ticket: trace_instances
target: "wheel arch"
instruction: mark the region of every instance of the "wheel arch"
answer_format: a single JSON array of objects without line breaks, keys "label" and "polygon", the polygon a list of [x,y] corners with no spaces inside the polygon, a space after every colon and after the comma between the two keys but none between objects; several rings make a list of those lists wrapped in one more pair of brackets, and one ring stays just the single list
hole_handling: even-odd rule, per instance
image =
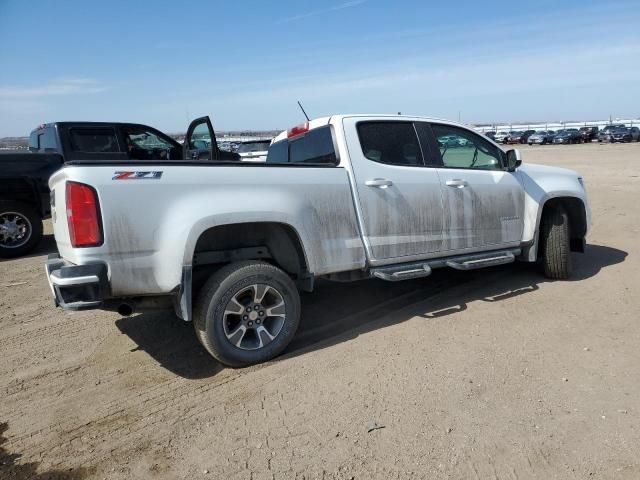
[{"label": "wheel arch", "polygon": [[180,287],[176,300],[175,309],[178,316],[186,321],[192,320],[192,304],[193,294],[201,287],[212,272],[225,265],[236,261],[261,259],[266,260],[281,268],[292,277],[300,289],[310,292],[313,288],[313,275],[302,239],[297,229],[290,224],[276,221],[248,221],[215,225],[203,229],[193,238],[192,247],[186,252]]},{"label": "wheel arch", "polygon": [[[192,263],[195,267],[199,263],[197,259],[205,252],[235,252],[226,257],[234,261],[267,258],[291,275],[299,276],[309,271],[309,265],[306,253],[300,235],[292,225],[280,222],[266,221],[232,223],[212,226],[204,230],[198,236],[191,257]],[[226,258],[219,257],[209,257],[214,260]],[[255,250],[266,246],[266,251]],[[254,250],[259,256],[253,256]],[[200,264],[207,264],[206,260]],[[209,264],[218,263],[214,261]]]},{"label": "wheel arch", "polygon": [[24,178],[5,178],[0,180],[0,200],[5,201],[14,201],[24,203],[34,208],[40,216],[44,216],[43,205],[38,191],[32,182]]},{"label": "wheel arch", "polygon": [[571,251],[580,252],[584,252],[585,244],[585,238],[588,228],[588,224],[587,209],[584,200],[576,196],[568,195],[560,195],[562,196],[549,197],[540,203],[537,216],[535,233],[533,241],[528,250],[524,251],[521,257],[532,262],[537,260],[539,256],[539,244],[542,218],[550,210],[561,207],[564,208],[568,215],[570,223],[570,229]]}]

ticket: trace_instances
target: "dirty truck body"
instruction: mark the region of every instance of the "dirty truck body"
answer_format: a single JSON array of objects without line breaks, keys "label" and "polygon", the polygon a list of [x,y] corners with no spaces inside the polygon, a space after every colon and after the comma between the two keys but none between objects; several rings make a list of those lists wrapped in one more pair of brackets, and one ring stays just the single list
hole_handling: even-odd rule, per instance
[{"label": "dirty truck body", "polygon": [[[284,132],[273,140],[266,164],[192,161],[126,164],[115,162],[71,162],[50,179],[54,231],[59,253],[47,261],[47,276],[58,306],[69,309],[109,308],[124,314],[156,308],[173,308],[181,319],[194,322],[197,336],[209,352],[225,364],[239,366],[264,361],[282,352],[295,333],[300,317],[299,290],[312,291],[316,277],[345,281],[373,277],[391,281],[428,276],[435,267],[447,267],[465,270],[518,261],[541,263],[547,276],[565,279],[571,272],[571,251],[583,251],[591,217],[582,180],[577,173],[565,169],[521,164],[518,151],[503,152],[494,142],[459,124],[420,117],[347,115],[317,119]],[[191,141],[192,136],[215,135],[207,117],[192,122],[185,140],[185,158],[199,157],[188,150],[204,143]]]}]

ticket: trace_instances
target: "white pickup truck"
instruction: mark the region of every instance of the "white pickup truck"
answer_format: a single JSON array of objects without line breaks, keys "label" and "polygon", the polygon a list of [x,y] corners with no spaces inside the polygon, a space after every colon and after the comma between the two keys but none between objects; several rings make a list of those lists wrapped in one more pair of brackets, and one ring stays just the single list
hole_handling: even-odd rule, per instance
[{"label": "white pickup truck", "polygon": [[215,135],[208,117],[195,120],[188,129],[184,157],[194,161],[130,163],[83,161],[69,162],[50,179],[54,231],[59,253],[47,260],[47,275],[57,306],[68,309],[109,309],[124,315],[153,308],[173,308],[181,319],[194,322],[196,335],[207,350],[221,362],[236,367],[265,361],[281,353],[294,336],[301,314],[299,291],[312,291],[316,277],[342,281],[372,277],[392,281],[428,276],[438,266],[468,270],[516,261],[537,262],[549,278],[566,279],[571,271],[571,251],[583,251],[591,216],[581,176],[571,170],[535,165],[522,165],[518,150],[502,151],[495,143],[463,125],[431,118],[383,115],[337,115],[308,122],[278,135],[270,146],[266,163],[218,162],[206,145],[215,145]]}]

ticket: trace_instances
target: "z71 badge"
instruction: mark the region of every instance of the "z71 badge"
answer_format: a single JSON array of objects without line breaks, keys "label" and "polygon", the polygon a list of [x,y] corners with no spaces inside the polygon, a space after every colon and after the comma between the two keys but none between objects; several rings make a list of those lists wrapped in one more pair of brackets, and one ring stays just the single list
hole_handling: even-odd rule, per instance
[{"label": "z71 badge", "polygon": [[163,171],[115,171],[112,180],[130,180],[153,179],[160,179],[162,175]]}]

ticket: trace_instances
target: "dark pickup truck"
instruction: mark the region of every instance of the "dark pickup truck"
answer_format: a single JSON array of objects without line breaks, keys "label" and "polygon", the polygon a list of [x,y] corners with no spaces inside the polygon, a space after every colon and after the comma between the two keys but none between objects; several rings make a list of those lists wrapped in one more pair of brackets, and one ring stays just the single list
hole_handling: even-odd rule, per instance
[{"label": "dark pickup truck", "polygon": [[[168,161],[183,160],[185,155],[192,156],[192,146],[183,146],[167,135],[149,126],[129,123],[59,122],[41,125],[31,132],[29,139],[29,152],[0,153],[0,257],[14,257],[29,253],[42,239],[42,220],[49,217],[51,213],[48,178],[67,162],[100,160],[119,161]],[[200,160],[239,160],[239,155],[218,150],[215,138],[200,138],[195,135],[193,140],[202,144],[196,146]]]}]

